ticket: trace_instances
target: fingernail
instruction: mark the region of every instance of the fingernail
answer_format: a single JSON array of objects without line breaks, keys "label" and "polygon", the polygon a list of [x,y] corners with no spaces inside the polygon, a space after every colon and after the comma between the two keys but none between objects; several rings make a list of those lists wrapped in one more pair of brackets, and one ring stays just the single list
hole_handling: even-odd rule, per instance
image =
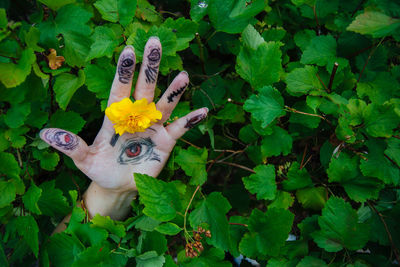
[{"label": "fingernail", "polygon": [[39,134],[40,138],[42,138],[42,134],[48,129],[46,128],[42,128],[44,129],[40,130]]},{"label": "fingernail", "polygon": [[179,73],[184,74],[185,74],[189,77],[188,71],[187,73],[185,70],[184,70]]},{"label": "fingernail", "polygon": [[209,109],[207,107],[204,107],[204,110],[205,108],[207,115],[209,111]]},{"label": "fingernail", "polygon": [[159,42],[160,40],[158,36],[151,36],[149,39],[149,40],[154,39],[158,40]]},{"label": "fingernail", "polygon": [[132,50],[133,53],[135,50],[133,46],[131,45],[127,45],[124,49],[124,51],[128,50]]}]

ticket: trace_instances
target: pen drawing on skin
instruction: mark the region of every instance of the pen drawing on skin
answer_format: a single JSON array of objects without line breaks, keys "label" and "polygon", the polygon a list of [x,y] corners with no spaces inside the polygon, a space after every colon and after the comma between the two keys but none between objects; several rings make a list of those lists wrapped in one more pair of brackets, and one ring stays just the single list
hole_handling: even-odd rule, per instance
[{"label": "pen drawing on skin", "polygon": [[184,91],[187,86],[187,82],[185,85],[174,91],[167,97],[168,103],[174,102],[173,101],[174,97],[176,97],[180,95]]},{"label": "pen drawing on skin", "polygon": [[160,63],[161,55],[159,46],[154,48],[151,48],[151,50],[148,56],[147,57],[148,60],[147,65],[145,71],[146,79],[146,83],[155,83],[157,77],[159,64]]},{"label": "pen drawing on skin", "polygon": [[121,146],[120,150],[120,154],[117,160],[118,164],[124,165],[128,164],[135,165],[142,163],[146,161],[156,161],[161,162],[160,156],[154,151],[154,147],[156,146],[150,138],[132,138],[125,141]]},{"label": "pen drawing on skin", "polygon": [[125,53],[127,54],[123,54],[118,67],[119,81],[124,84],[128,84],[131,79],[133,75],[134,69],[134,64],[135,62],[133,53]]},{"label": "pen drawing on skin", "polygon": [[73,150],[77,147],[79,143],[79,139],[75,136],[65,131],[57,129],[49,129],[48,131],[47,129],[43,136],[46,141],[48,141],[49,144],[53,145],[53,144],[65,150]]},{"label": "pen drawing on skin", "polygon": [[192,128],[195,126],[206,117],[207,114],[203,114],[205,113],[201,114],[195,116],[190,119],[188,119],[184,127],[187,128],[191,129]]}]

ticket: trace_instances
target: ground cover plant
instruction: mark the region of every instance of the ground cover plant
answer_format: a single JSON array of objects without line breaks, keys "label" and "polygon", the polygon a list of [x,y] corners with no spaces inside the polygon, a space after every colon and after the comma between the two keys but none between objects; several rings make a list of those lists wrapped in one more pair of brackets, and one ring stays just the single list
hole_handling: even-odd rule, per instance
[{"label": "ground cover plant", "polygon": [[[256,260],[263,266],[390,266],[400,263],[400,66],[400,2],[388,0],[199,0],[184,1],[110,0],[5,0],[0,3],[0,216],[1,223],[0,262],[2,266],[121,266],[231,266],[233,258],[242,255]],[[79,134],[90,144],[100,127],[119,54],[127,44],[133,45],[140,63],[146,39],[155,35],[161,39],[163,54],[156,96],[160,95],[178,71],[186,69],[192,81],[171,117],[170,122],[196,108],[207,106],[210,111],[207,119],[180,139],[163,171],[157,179],[144,175],[134,174],[140,196],[132,202],[132,211],[124,222],[97,215],[89,221],[84,210],[75,206],[90,182],[69,159],[51,148],[39,138],[39,130],[45,127],[59,127]],[[66,232],[50,236],[62,218],[72,212],[72,217]]]}]

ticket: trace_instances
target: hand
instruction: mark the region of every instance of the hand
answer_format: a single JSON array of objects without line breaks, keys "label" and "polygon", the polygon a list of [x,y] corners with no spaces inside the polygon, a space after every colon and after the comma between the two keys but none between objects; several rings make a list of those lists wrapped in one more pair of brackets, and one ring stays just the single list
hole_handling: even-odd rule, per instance
[{"label": "hand", "polygon": [[[208,109],[204,108],[196,110],[164,127],[163,123],[168,119],[187,86],[189,82],[188,74],[183,71],[177,75],[155,106],[162,112],[162,119],[142,133],[125,133],[121,136],[116,135],[111,121],[105,116],[102,126],[92,145],[88,146],[83,139],[72,133],[61,129],[53,128],[43,129],[39,135],[42,139],[56,149],[71,157],[77,167],[102,189],[118,192],[135,191],[136,189],[133,173],[141,173],[156,177],[160,173],[168,158],[176,142],[184,133],[206,117]],[[133,96],[137,100],[146,98],[149,103],[153,101],[162,49],[160,41],[157,37],[151,37],[146,44],[142,63]],[[115,76],[108,101],[108,106],[131,95],[132,77],[134,73],[136,59],[133,47],[127,46],[120,55]]]}]

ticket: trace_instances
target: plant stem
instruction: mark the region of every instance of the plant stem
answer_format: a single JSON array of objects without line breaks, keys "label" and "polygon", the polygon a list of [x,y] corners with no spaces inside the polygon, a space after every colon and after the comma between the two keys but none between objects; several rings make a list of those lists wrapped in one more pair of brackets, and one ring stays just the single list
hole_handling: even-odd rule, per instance
[{"label": "plant stem", "polygon": [[225,162],[217,162],[215,163],[228,165],[240,168],[248,171],[253,173],[257,173],[255,171],[249,168],[242,165],[236,164],[237,163]]},{"label": "plant stem", "polygon": [[246,227],[248,227],[248,225],[247,224],[237,223],[229,222],[230,225],[238,225]]},{"label": "plant stem", "polygon": [[385,221],[382,214],[368,201],[367,202],[367,203],[370,207],[379,217],[384,226],[386,232],[388,236],[389,241],[392,247],[392,249],[395,255],[397,262],[400,263],[400,259],[398,250],[393,241],[391,234]]},{"label": "plant stem", "polygon": [[197,146],[182,138],[179,138],[179,140],[184,142],[185,143],[189,144],[189,145],[194,147],[198,149],[202,149],[201,148]]},{"label": "plant stem", "polygon": [[201,41],[199,33],[197,33],[195,34],[197,43],[199,47],[199,55],[201,63],[202,70],[203,74],[206,74],[204,62],[205,62],[204,56],[203,45]]},{"label": "plant stem", "polygon": [[194,193],[193,193],[188,205],[186,208],[184,216],[184,227],[183,227],[186,234],[188,234],[190,236],[188,233],[187,229],[186,228],[187,214],[193,200],[197,192],[200,188],[200,185],[198,185],[195,190]]},{"label": "plant stem", "polygon": [[331,91],[335,75],[339,65],[337,62],[335,62],[333,68],[330,78],[329,84],[327,90],[328,93],[331,93]]},{"label": "plant stem", "polygon": [[321,33],[319,22],[316,11],[316,5],[313,6],[313,11],[316,22],[317,28],[317,35],[319,36]]},{"label": "plant stem", "polygon": [[328,120],[324,117],[320,115],[316,114],[307,113],[305,112],[299,111],[295,109],[285,105],[286,111],[300,114],[311,116],[318,117],[328,122],[329,123],[330,123],[329,120]]}]

